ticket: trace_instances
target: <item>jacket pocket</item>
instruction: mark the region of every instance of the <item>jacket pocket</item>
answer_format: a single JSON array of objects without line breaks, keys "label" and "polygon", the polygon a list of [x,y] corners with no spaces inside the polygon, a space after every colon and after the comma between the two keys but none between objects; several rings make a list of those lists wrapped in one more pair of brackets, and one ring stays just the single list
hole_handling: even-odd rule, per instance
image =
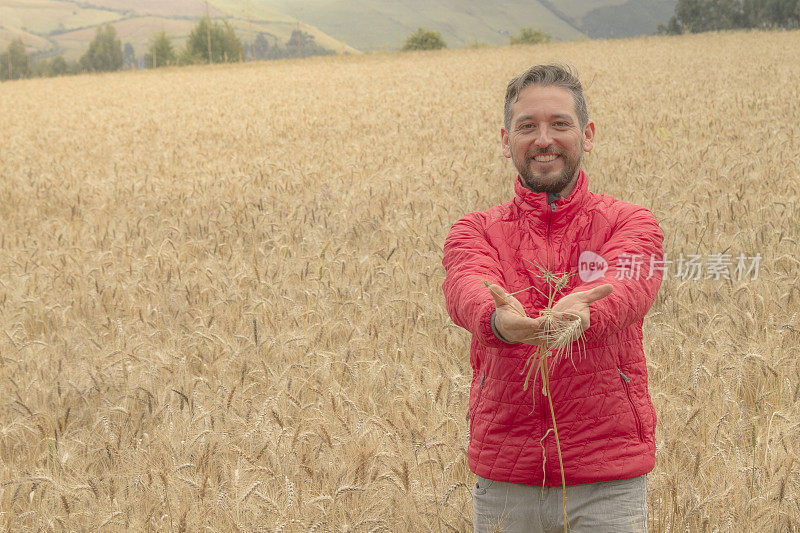
[{"label": "jacket pocket", "polygon": [[630,388],[630,379],[618,366],[618,368],[629,405],[633,414],[638,437],[640,442],[644,442],[642,428],[640,417],[632,398]]}]

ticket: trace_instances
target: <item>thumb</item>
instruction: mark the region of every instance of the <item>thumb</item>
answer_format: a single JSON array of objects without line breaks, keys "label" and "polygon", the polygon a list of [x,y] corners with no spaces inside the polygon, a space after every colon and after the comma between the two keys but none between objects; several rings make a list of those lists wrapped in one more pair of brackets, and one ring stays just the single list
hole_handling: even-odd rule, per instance
[{"label": "thumb", "polygon": [[583,302],[587,303],[591,303],[606,297],[613,292],[613,284],[604,284],[589,290],[581,292],[581,298]]},{"label": "thumb", "polygon": [[504,290],[494,283],[488,286],[490,293],[494,300],[496,308],[502,306],[511,305]]},{"label": "thumb", "polygon": [[496,311],[505,308],[521,316],[525,317],[526,313],[521,303],[512,295],[508,294],[499,286],[495,284],[490,285],[486,284],[494,300]]}]

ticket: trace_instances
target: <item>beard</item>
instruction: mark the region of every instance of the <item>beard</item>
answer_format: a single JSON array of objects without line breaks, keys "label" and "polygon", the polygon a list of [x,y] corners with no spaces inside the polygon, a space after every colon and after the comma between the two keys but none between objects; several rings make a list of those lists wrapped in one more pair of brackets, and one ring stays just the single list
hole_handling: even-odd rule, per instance
[{"label": "beard", "polygon": [[[582,159],[582,150],[576,159],[570,158],[568,154],[560,149],[550,148],[543,150],[532,150],[525,154],[523,164],[519,164],[512,156],[512,160],[520,176],[523,185],[528,189],[534,192],[556,194],[564,190],[576,178],[578,169]],[[555,153],[563,159],[563,170],[554,176],[551,173],[545,174],[531,172],[530,163],[536,155],[544,154],[545,153]]]}]

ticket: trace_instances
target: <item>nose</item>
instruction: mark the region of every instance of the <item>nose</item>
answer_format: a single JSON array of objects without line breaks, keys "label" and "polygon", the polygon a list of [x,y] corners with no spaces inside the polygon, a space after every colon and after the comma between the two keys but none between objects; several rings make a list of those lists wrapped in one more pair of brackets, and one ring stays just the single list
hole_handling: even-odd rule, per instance
[{"label": "nose", "polygon": [[547,126],[542,126],[538,131],[534,142],[537,147],[544,148],[548,147],[552,144],[552,140],[548,130]]}]

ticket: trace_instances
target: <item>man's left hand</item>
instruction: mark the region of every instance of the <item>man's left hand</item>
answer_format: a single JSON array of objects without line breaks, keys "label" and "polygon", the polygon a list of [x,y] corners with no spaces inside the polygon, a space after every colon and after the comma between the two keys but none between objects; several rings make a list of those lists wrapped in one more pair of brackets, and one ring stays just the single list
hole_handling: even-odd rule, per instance
[{"label": "man's left hand", "polygon": [[607,296],[613,291],[613,285],[609,284],[604,284],[589,290],[570,293],[559,300],[553,305],[552,310],[555,312],[566,313],[580,317],[581,321],[581,333],[588,329],[590,325],[590,304]]}]

